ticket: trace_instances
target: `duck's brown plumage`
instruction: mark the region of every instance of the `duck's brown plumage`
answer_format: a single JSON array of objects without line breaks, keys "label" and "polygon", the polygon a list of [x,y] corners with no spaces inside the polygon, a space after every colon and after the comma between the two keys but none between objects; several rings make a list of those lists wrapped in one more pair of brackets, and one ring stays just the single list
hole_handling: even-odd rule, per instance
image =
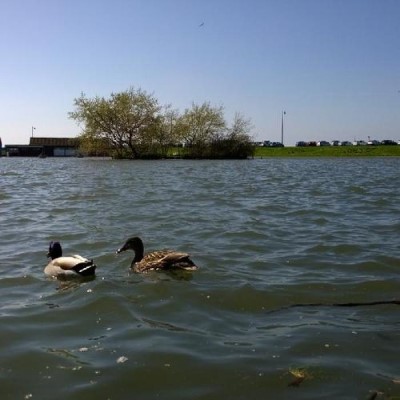
[{"label": "duck's brown plumage", "polygon": [[136,272],[145,272],[150,270],[173,269],[182,269],[194,271],[198,268],[190,258],[189,254],[171,250],[160,250],[151,252],[145,255],[144,252],[144,246],[142,240],[138,237],[130,237],[121,248],[117,250],[117,254],[130,249],[135,252],[135,256],[131,264],[131,268]]}]

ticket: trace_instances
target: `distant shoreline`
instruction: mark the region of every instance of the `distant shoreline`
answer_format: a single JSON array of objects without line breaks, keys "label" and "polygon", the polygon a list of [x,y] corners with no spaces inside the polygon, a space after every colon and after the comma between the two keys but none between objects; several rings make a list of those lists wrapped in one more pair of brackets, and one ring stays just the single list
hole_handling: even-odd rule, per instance
[{"label": "distant shoreline", "polygon": [[384,145],[374,146],[367,145],[363,146],[338,146],[306,147],[256,147],[254,156],[255,158],[274,157],[393,157],[400,156],[400,145]]},{"label": "distant shoreline", "polygon": [[[389,145],[371,146],[367,145],[365,146],[345,146],[301,147],[266,147],[256,146],[253,158],[286,157],[302,158],[311,157],[400,157],[400,145]],[[173,156],[168,156],[163,159],[189,159],[176,154]],[[2,156],[9,158],[3,152]],[[11,158],[21,158],[17,156]],[[89,156],[88,158],[98,158]],[[57,158],[66,158],[64,157],[54,157]],[[69,158],[76,158],[74,157],[66,157]]]}]

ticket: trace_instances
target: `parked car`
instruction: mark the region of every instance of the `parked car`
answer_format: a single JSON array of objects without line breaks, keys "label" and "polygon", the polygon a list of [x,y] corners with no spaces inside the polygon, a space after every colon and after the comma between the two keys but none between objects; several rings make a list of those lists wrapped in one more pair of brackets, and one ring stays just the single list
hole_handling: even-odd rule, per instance
[{"label": "parked car", "polygon": [[296,143],[296,146],[299,147],[304,147],[308,146],[308,143],[304,141],[300,141]]},{"label": "parked car", "polygon": [[375,146],[380,145],[380,142],[377,140],[370,140],[366,143],[369,145],[371,145]]},{"label": "parked car", "polygon": [[368,144],[366,142],[362,140],[357,140],[359,141],[355,141],[353,144],[357,146],[361,146],[366,145]]},{"label": "parked car", "polygon": [[284,147],[284,145],[282,143],[278,142],[272,142],[270,146],[273,147]]},{"label": "parked car", "polygon": [[391,140],[382,140],[381,144],[384,145],[397,145],[397,143],[395,141]]},{"label": "parked car", "polygon": [[353,144],[349,141],[342,141],[341,144],[341,146],[352,146]]},{"label": "parked car", "polygon": [[311,142],[308,142],[308,146],[317,146],[317,142],[313,141],[309,141]]},{"label": "parked car", "polygon": [[330,146],[330,143],[327,141],[319,141],[317,144],[317,146]]},{"label": "parked car", "polygon": [[340,144],[341,144],[339,140],[333,140],[331,144],[333,145],[331,146],[340,146]]}]

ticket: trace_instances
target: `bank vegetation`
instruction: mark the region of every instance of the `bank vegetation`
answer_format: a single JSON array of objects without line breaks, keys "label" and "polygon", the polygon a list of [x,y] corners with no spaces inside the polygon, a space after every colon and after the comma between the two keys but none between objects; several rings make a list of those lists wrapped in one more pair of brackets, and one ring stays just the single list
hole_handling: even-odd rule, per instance
[{"label": "bank vegetation", "polygon": [[69,117],[82,126],[82,132],[80,136],[80,152],[86,155],[94,155],[111,156],[115,158],[150,159],[177,157],[182,158],[243,159],[254,155],[255,147],[250,136],[251,122],[242,115],[237,112],[229,125],[225,119],[223,107],[216,107],[207,102],[200,104],[193,104],[182,113],[170,106],[161,106],[155,96],[140,89],[131,88],[125,91],[111,94],[109,98],[101,97],[88,98],[83,94],[78,98],[74,99],[74,111],[69,113]]},{"label": "bank vegetation", "polygon": [[255,157],[259,158],[276,157],[357,157],[396,157],[400,156],[400,145],[392,146],[378,145],[380,146],[371,146],[338,146],[316,147],[284,147],[280,148],[266,147],[257,147],[255,150]]}]

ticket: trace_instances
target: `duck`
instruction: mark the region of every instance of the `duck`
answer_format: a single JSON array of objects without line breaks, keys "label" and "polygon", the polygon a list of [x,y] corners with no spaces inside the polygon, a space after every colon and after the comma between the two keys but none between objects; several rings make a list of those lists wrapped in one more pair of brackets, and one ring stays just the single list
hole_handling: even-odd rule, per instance
[{"label": "duck", "polygon": [[131,268],[134,272],[143,273],[153,270],[169,270],[178,269],[190,271],[198,270],[198,268],[190,258],[189,254],[187,253],[164,249],[144,254],[144,244],[140,237],[135,236],[127,239],[123,246],[116,251],[116,255],[130,249],[136,253],[131,263]]},{"label": "duck", "polygon": [[78,276],[82,277],[93,276],[95,275],[96,266],[93,261],[79,255],[66,256],[62,257],[62,248],[60,242],[56,241],[51,241],[49,245],[49,250],[47,256],[52,259],[45,268],[44,271],[45,274],[53,277],[68,276]]}]

